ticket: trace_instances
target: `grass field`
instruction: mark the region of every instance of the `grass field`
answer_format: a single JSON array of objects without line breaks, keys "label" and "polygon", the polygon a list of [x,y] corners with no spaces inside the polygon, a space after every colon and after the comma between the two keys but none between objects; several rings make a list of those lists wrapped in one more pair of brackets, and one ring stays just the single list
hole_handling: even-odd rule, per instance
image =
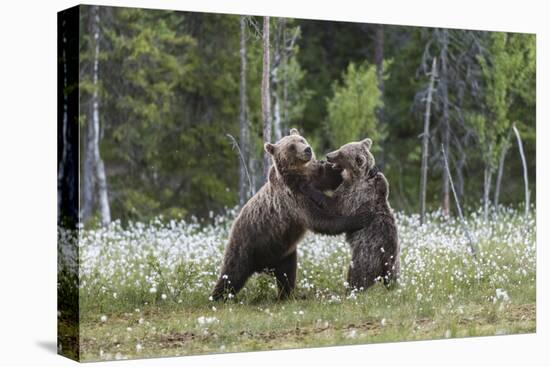
[{"label": "grass field", "polygon": [[[202,225],[197,221],[183,222],[157,220],[147,224],[134,224],[124,228],[116,222],[106,229],[83,229],[80,240],[80,357],[86,361],[303,347],[535,332],[536,318],[535,266],[536,262],[535,213],[526,219],[519,210],[500,208],[486,224],[478,211],[467,218],[478,252],[476,261],[469,252],[467,239],[458,220],[441,218],[440,213],[431,213],[426,224],[420,227],[418,216],[397,214],[402,255],[402,272],[400,285],[391,291],[378,285],[365,292],[355,292],[346,288],[345,275],[350,258],[350,250],[342,236],[332,237],[309,234],[299,246],[299,265],[297,289],[292,300],[277,302],[275,279],[267,275],[253,276],[236,298],[225,303],[213,303],[207,298],[216,278],[234,211],[222,217],[212,218],[214,224]],[[60,344],[71,342],[61,337]],[[60,287],[66,283],[61,276]]]}]

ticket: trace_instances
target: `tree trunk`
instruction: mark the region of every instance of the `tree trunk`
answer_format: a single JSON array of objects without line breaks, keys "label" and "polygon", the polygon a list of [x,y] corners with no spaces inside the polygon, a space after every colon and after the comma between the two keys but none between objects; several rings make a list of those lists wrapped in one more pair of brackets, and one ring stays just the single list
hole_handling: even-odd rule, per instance
[{"label": "tree trunk", "polygon": [[277,141],[282,137],[281,115],[280,112],[280,99],[276,90],[274,90],[273,96],[274,102],[274,106],[273,110],[274,120],[273,125],[274,123],[274,140]]},{"label": "tree trunk", "polygon": [[426,106],[426,110],[424,118],[424,126],[422,146],[421,178],[420,191],[420,204],[421,224],[425,223],[426,201],[427,171],[428,171],[428,159],[430,119],[433,87],[436,75],[436,57],[433,60],[427,97]]},{"label": "tree trunk", "polygon": [[[376,26],[375,34],[374,47],[374,62],[376,66],[376,72],[377,78],[378,88],[380,92],[380,99],[383,103],[384,99],[384,85],[383,70],[384,48],[384,30],[383,25],[380,24]],[[381,151],[377,163],[382,170],[384,169],[385,161],[386,145],[384,140],[380,142]],[[377,109],[377,115],[379,123],[384,124],[384,106]]]},{"label": "tree trunk", "polygon": [[524,182],[525,190],[525,217],[528,217],[529,213],[530,199],[530,195],[528,185],[528,175],[526,159],[524,152],[521,138],[519,132],[514,123],[513,130],[516,136],[518,144],[519,151],[522,163],[523,169]]},{"label": "tree trunk", "polygon": [[492,173],[493,171],[488,163],[486,163],[484,171],[484,192],[483,196],[484,212],[484,221],[486,222],[488,221],[490,202],[489,195],[490,197],[490,192],[492,177]]},{"label": "tree trunk", "polygon": [[78,83],[78,49],[74,41],[75,35],[71,33],[78,27],[77,15],[69,14],[68,10],[58,14],[58,58],[63,61],[58,65],[58,94],[57,98],[58,108],[57,136],[58,140],[57,204],[57,224],[68,229],[75,229],[79,219],[78,209],[79,205],[78,188],[78,146],[79,128],[77,123],[78,109],[78,90],[68,87]]},{"label": "tree trunk", "polygon": [[[263,138],[264,142],[271,142],[271,122],[270,99],[270,44],[269,27],[270,17],[263,17],[263,67],[261,91],[263,128]],[[264,151],[263,169],[264,177],[264,181],[267,181],[268,173],[271,162],[270,154]]]},{"label": "tree trunk", "polygon": [[287,50],[287,41],[286,18],[281,18],[281,26],[283,27],[282,42],[284,50],[282,55],[283,71],[283,82],[282,111],[283,109],[282,116],[281,130],[285,131],[289,131],[288,110],[288,53],[291,52]]},{"label": "tree trunk", "polygon": [[90,123],[91,122],[93,130],[93,139],[92,143],[94,167],[95,167],[95,178],[97,185],[98,199],[101,221],[103,225],[109,224],[111,220],[106,178],[104,164],[101,158],[99,148],[100,133],[98,81],[99,65],[100,22],[99,11],[99,6],[92,6],[90,15],[92,39],[92,45],[94,49],[93,66],[93,90],[91,102],[91,110],[92,114]]},{"label": "tree trunk", "polygon": [[282,34],[284,30],[283,28],[284,24],[282,18],[279,18],[276,29],[274,39],[274,44],[273,61],[271,65],[271,90],[273,101],[273,130],[274,140],[277,141],[282,137],[281,112],[280,94],[279,71],[282,64],[282,56],[285,52],[284,47],[285,47],[282,43]]},{"label": "tree trunk", "polygon": [[455,161],[455,170],[456,176],[454,181],[455,183],[455,187],[459,200],[462,200],[462,198],[464,191],[464,181],[463,168],[465,164],[465,158],[466,157],[462,156],[460,158]]},{"label": "tree trunk", "polygon": [[[84,144],[84,165],[82,171],[82,179],[83,183],[82,188],[82,201],[81,220],[85,221],[92,215],[94,203],[93,201],[94,197],[95,180],[94,179],[95,172],[94,171],[94,140],[95,142],[94,133],[94,126],[90,118],[86,122],[86,132]],[[90,111],[88,116],[93,116],[93,110],[94,106],[90,102]]]},{"label": "tree trunk", "polygon": [[[442,91],[443,113],[443,119],[442,140],[445,152],[449,152],[450,142],[450,132],[449,109],[448,86],[448,67],[447,62],[448,34],[448,30],[444,29],[442,30],[441,70],[441,77],[440,82]],[[442,179],[442,211],[444,216],[448,216],[450,212],[449,189],[449,177],[448,170],[444,169]]]},{"label": "tree trunk", "polygon": [[497,174],[495,190],[494,197],[494,205],[498,210],[499,205],[501,185],[505,160],[506,156],[509,146],[510,134],[508,134],[502,148],[501,153],[499,160],[499,164]]},{"label": "tree trunk", "polygon": [[246,53],[246,18],[241,15],[240,22],[240,59],[241,63],[240,78],[240,113],[239,117],[240,135],[240,148],[242,155],[242,159],[240,160],[239,181],[239,202],[240,206],[243,206],[247,200],[252,188],[248,187],[247,168],[249,160],[248,158],[249,154],[248,129],[246,118],[246,108],[247,104],[246,99],[246,70],[247,66]]},{"label": "tree trunk", "polygon": [[375,43],[374,47],[375,49],[374,58],[374,62],[376,66],[376,70],[378,86],[382,96],[384,90],[383,69],[384,47],[384,32],[383,25],[376,25],[375,38]]}]

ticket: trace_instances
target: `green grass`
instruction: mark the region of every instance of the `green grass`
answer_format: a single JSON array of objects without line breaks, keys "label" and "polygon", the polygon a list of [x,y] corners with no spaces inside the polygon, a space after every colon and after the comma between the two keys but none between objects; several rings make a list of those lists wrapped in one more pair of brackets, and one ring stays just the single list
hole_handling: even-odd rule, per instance
[{"label": "green grass", "polygon": [[165,224],[158,222],[126,229],[115,226],[105,230],[89,231],[82,237],[80,304],[80,357],[85,361],[308,347],[536,332],[535,252],[535,232],[534,213],[529,219],[512,209],[503,209],[485,224],[476,212],[468,218],[468,225],[476,239],[477,261],[468,252],[461,226],[454,220],[445,220],[436,213],[431,215],[427,224],[420,227],[416,216],[397,215],[402,253],[402,275],[400,285],[390,290],[377,284],[366,292],[355,292],[345,288],[345,274],[350,257],[348,246],[342,237],[309,235],[299,247],[298,285],[292,299],[277,302],[275,280],[269,275],[255,275],[236,298],[225,303],[208,301],[209,292],[216,278],[231,219],[221,219],[211,226],[201,226],[186,222]]},{"label": "green grass", "polygon": [[[112,314],[104,324],[97,319],[89,318],[81,324],[81,346],[83,359],[88,360],[183,355],[209,353],[246,351],[399,341],[535,332],[535,303],[526,299],[504,305],[485,302],[462,302],[456,307],[444,302],[427,304],[412,302],[405,296],[378,286],[367,294],[358,296],[356,300],[345,300],[340,303],[327,305],[313,300],[294,300],[280,303],[270,299],[263,302],[249,304],[229,303],[216,305],[215,312],[208,304],[200,307],[150,306],[138,312]],[[203,316],[217,318],[211,325],[201,325],[197,320]],[[484,292],[471,292],[475,299],[483,299]],[[135,348],[139,344],[143,348],[139,351]]]}]

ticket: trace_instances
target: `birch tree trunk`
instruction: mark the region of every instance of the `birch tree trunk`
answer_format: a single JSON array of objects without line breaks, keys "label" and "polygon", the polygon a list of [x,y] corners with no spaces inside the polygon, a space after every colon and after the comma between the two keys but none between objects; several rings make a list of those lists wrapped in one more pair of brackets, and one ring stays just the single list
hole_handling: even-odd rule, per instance
[{"label": "birch tree trunk", "polygon": [[424,126],[422,148],[421,176],[420,199],[421,225],[425,222],[426,202],[426,191],[427,181],[429,140],[430,120],[433,87],[436,75],[436,58],[433,58],[432,66],[426,104],[426,110],[424,118]]},{"label": "birch tree trunk", "polygon": [[247,200],[251,189],[248,185],[247,173],[248,159],[249,153],[248,128],[246,118],[246,109],[247,105],[246,96],[246,71],[247,67],[246,52],[246,18],[241,15],[240,22],[240,60],[241,64],[240,77],[240,113],[239,117],[240,135],[240,147],[242,155],[242,159],[240,160],[239,181],[239,200],[240,206],[243,206]]},{"label": "birch tree trunk", "polygon": [[[261,90],[261,98],[263,126],[263,138],[264,142],[271,142],[271,122],[270,99],[270,42],[269,27],[270,17],[263,17],[263,66]],[[264,152],[263,169],[264,177],[264,181],[267,181],[268,173],[270,167],[271,159],[269,153]]]},{"label": "birch tree trunk", "polygon": [[104,164],[101,158],[99,148],[100,133],[98,84],[99,62],[100,25],[99,6],[92,6],[90,15],[91,19],[92,41],[92,45],[94,49],[93,66],[93,90],[91,102],[92,115],[91,122],[93,130],[93,138],[92,143],[94,167],[95,167],[95,178],[97,186],[98,200],[101,222],[104,225],[110,224],[111,219],[106,178]]},{"label": "birch tree trunk", "polygon": [[[442,93],[443,111],[443,119],[442,140],[445,152],[449,153],[450,139],[449,103],[448,90],[448,80],[449,80],[447,60],[448,40],[448,30],[444,29],[442,30],[441,70],[441,77],[440,81]],[[442,210],[444,215],[448,216],[450,212],[449,187],[449,171],[444,169],[442,179]]]},{"label": "birch tree trunk", "polygon": [[519,132],[514,123],[513,127],[512,127],[517,139],[519,151],[521,158],[523,169],[524,183],[525,189],[525,217],[528,217],[529,213],[530,199],[530,195],[528,185],[528,175],[526,159],[524,152],[521,138]]},{"label": "birch tree trunk", "polygon": [[[94,133],[95,131],[92,119],[94,112],[93,100],[90,98],[89,107],[85,129],[84,150],[84,159],[82,173],[82,203],[80,216],[82,221],[86,221],[93,213],[94,207],[95,179],[95,172]],[[93,46],[94,42],[98,43],[95,38],[96,34],[96,16],[98,11],[97,6],[92,6],[90,9],[89,26],[89,31],[93,38],[91,41]],[[93,72],[92,79],[95,75],[96,57],[91,60],[91,69]]]}]

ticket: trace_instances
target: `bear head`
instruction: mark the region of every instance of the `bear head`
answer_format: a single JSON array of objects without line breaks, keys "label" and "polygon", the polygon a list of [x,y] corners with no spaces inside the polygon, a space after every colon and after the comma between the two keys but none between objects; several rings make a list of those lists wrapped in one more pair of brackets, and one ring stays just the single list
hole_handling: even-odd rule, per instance
[{"label": "bear head", "polygon": [[344,145],[337,150],[327,154],[327,161],[342,169],[343,169],[342,175],[345,181],[346,180],[363,177],[369,173],[370,169],[375,166],[375,160],[370,151],[372,144],[372,139],[367,138],[358,142],[352,142]]},{"label": "bear head", "polygon": [[313,151],[311,147],[305,138],[299,134],[298,130],[293,128],[290,131],[289,135],[282,138],[274,144],[270,143],[265,143],[264,148],[271,156],[275,166],[280,173],[287,172],[296,172],[303,171],[309,162],[315,159]]}]

